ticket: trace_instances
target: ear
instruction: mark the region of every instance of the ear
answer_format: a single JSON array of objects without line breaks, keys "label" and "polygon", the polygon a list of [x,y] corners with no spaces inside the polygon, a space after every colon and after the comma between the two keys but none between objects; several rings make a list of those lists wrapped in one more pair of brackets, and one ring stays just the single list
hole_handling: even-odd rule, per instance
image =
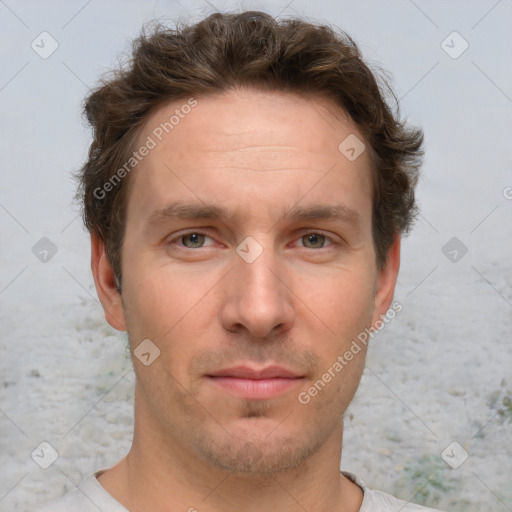
[{"label": "ear", "polygon": [[98,296],[103,307],[106,320],[111,326],[120,331],[127,331],[121,295],[118,291],[116,286],[113,268],[106,254],[104,242],[102,238],[95,234],[91,234],[91,267]]},{"label": "ear", "polygon": [[386,262],[382,269],[379,270],[377,284],[374,307],[374,311],[372,325],[378,320],[380,320],[380,315],[385,315],[391,305],[393,299],[400,263],[400,235],[396,235],[394,241],[389,250],[386,258]]}]

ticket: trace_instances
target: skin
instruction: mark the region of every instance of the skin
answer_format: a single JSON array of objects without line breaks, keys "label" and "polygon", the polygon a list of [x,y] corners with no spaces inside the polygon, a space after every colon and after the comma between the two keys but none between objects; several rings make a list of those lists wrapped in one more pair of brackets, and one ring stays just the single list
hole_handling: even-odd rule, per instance
[{"label": "skin", "polygon": [[[160,356],[147,367],[134,357],[136,375],[134,440],[130,452],[120,463],[98,475],[100,484],[131,512],[147,510],[250,511],[272,510],[301,511],[359,511],[363,496],[361,489],[340,473],[344,413],[355,393],[364,367],[364,348],[306,405],[299,403],[298,394],[309,389],[350,346],[358,334],[378,320],[390,307],[399,266],[399,237],[394,241],[383,269],[377,269],[371,227],[370,159],[367,150],[351,163],[337,148],[350,133],[363,139],[352,121],[323,98],[300,98],[292,94],[239,89],[218,95],[197,98],[198,105],[145,157],[130,177],[126,230],[122,253],[123,287],[120,295],[116,290],[112,268],[106,257],[102,240],[92,236],[92,271],[107,321],[118,330],[128,331],[132,350],[148,338],[160,349]],[[303,377],[292,390],[264,401],[235,397],[212,383],[206,374],[242,363],[259,368],[278,363]],[[178,200],[188,204],[221,206],[228,211],[228,217],[201,219],[165,218],[150,227],[146,221],[153,213]],[[357,219],[299,219],[287,216],[295,207],[342,205],[356,214]],[[176,101],[159,108],[147,120],[139,138],[140,144],[185,101]],[[249,264],[235,250],[249,235],[261,246],[261,255]]]}]

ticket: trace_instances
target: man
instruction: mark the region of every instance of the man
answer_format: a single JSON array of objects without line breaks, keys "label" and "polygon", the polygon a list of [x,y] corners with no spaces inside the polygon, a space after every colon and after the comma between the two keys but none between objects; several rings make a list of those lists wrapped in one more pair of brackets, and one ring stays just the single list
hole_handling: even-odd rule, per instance
[{"label": "man", "polygon": [[409,228],[415,211],[414,191],[421,154],[422,133],[404,125],[385,102],[375,79],[349,36],[297,20],[277,21],[264,13],[247,12],[236,15],[214,14],[199,23],[174,30],[159,27],[137,40],[132,61],[88,97],[85,110],[95,133],[88,159],[79,174],[85,222],[91,234],[93,276],[107,321],[118,330],[128,332],[136,377],[134,440],[129,454],[114,467],[93,473],[75,490],[40,511],[200,511],[388,511],[429,510],[368,489],[358,477],[340,471],[344,413],[355,393],[364,367],[367,342],[360,334],[377,329],[391,306],[400,259],[400,235]]}]

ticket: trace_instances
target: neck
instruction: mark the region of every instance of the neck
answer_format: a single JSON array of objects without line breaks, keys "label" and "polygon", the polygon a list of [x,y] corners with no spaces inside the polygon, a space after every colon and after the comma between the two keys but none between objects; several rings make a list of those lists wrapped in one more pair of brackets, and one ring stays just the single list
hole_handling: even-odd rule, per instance
[{"label": "neck", "polygon": [[249,512],[265,510],[283,510],[287,512],[316,512],[331,511],[359,512],[363,496],[362,490],[339,472],[342,443],[342,422],[318,451],[296,469],[270,475],[257,475],[249,473],[235,474],[214,466],[190,453],[183,446],[154,429],[145,415],[136,416],[133,445],[127,456],[114,467],[101,473],[97,480],[115,499],[132,512],[182,510],[192,512],[232,512],[243,510]]}]

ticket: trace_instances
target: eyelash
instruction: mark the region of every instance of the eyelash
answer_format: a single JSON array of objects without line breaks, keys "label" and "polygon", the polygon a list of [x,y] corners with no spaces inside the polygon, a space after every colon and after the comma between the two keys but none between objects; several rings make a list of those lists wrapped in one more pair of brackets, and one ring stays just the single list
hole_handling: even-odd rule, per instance
[{"label": "eyelash", "polygon": [[[338,244],[336,243],[332,237],[320,231],[305,231],[295,240],[299,240],[306,236],[311,234],[320,235],[321,237],[325,237],[325,241],[330,242],[326,246],[315,249],[309,248],[304,246],[300,246],[301,248],[306,249],[310,249],[314,251],[318,251],[321,249],[327,249]],[[185,237],[193,234],[202,235],[213,240],[213,238],[206,234],[200,231],[191,231],[184,233],[182,233],[168,241],[170,246],[181,240]],[[192,251],[200,249],[205,249],[210,246],[205,247],[191,248],[187,247],[183,245],[179,245],[181,249],[190,250]]]}]

